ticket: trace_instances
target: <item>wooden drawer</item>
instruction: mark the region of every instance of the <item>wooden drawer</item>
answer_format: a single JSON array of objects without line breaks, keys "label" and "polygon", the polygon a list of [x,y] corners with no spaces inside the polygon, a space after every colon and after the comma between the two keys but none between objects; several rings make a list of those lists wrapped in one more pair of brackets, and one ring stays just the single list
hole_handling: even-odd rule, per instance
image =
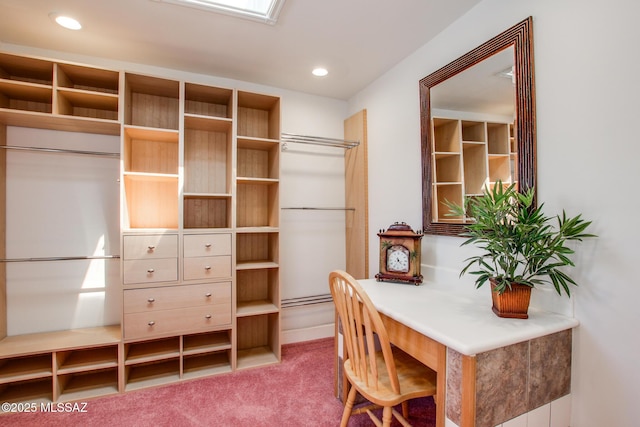
[{"label": "wooden drawer", "polygon": [[177,258],[168,258],[166,259],[128,260],[123,261],[123,268],[124,284],[145,283],[178,281]]},{"label": "wooden drawer", "polygon": [[123,237],[123,256],[125,260],[136,259],[161,258],[170,258],[178,256],[178,235],[144,235],[128,236]]},{"label": "wooden drawer", "polygon": [[201,257],[208,256],[231,255],[231,234],[195,234],[193,235],[184,235],[184,257]]},{"label": "wooden drawer", "polygon": [[191,307],[221,305],[227,305],[231,306],[231,284],[228,282],[222,283],[191,285],[182,285],[166,287],[124,290],[124,300],[123,309],[124,313],[148,312],[152,311]]},{"label": "wooden drawer", "polygon": [[184,280],[213,279],[231,277],[231,256],[214,256],[212,257],[206,257],[184,258]]},{"label": "wooden drawer", "polygon": [[124,336],[125,340],[143,339],[161,335],[167,335],[200,332],[231,324],[231,306],[228,302],[224,304],[201,307],[166,310],[160,310],[151,312],[131,313],[124,315]]}]

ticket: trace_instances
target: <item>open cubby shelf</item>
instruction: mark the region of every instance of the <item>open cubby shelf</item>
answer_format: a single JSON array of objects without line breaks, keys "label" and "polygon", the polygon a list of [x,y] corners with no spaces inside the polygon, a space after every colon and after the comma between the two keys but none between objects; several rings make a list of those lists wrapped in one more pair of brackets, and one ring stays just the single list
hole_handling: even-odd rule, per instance
[{"label": "open cubby shelf", "polygon": [[[46,402],[86,398],[118,392],[118,371],[120,367],[118,355],[120,343],[120,326],[110,326],[33,334],[8,337],[0,341],[0,398],[4,401],[39,401]],[[37,350],[40,354],[29,354]]]},{"label": "open cubby shelf", "polygon": [[253,316],[240,317],[237,319],[238,325],[238,346],[237,369],[239,369],[276,363],[280,360],[281,354],[280,355],[279,320],[280,322],[279,313],[273,313],[269,314],[260,314]]}]

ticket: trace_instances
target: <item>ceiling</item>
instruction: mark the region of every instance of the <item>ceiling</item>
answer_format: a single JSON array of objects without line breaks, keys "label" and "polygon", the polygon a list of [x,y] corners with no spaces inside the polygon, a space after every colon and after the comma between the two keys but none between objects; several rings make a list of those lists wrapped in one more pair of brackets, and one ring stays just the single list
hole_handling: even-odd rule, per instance
[{"label": "ceiling", "polygon": [[[481,0],[316,0],[285,0],[276,24],[272,25],[152,0],[0,0],[0,49],[9,44],[150,65],[240,80],[341,99],[348,99],[428,41]],[[65,12],[75,17],[84,25],[81,31],[73,31],[57,26],[49,17],[50,12]],[[329,75],[322,78],[311,75],[311,69],[321,65],[329,70]]]}]

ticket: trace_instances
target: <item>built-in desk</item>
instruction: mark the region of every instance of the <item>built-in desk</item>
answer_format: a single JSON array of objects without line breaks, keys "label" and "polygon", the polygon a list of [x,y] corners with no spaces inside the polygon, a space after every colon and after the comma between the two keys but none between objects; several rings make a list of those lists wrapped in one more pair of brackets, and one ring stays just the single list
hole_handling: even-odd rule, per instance
[{"label": "built-in desk", "polygon": [[558,314],[529,308],[529,320],[498,318],[491,310],[490,296],[487,291],[486,305],[477,299],[436,289],[433,284],[425,283],[419,286],[385,282],[368,279],[359,281],[381,314],[389,332],[391,342],[438,372],[437,427],[453,424],[463,427],[494,427],[562,397],[570,393],[571,351],[571,329],[579,325],[576,319]]}]

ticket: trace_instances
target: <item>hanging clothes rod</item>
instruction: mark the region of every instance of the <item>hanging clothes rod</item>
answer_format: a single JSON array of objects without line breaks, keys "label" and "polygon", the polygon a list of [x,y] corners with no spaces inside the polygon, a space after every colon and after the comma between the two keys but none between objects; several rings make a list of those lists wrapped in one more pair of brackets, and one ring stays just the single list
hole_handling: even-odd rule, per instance
[{"label": "hanging clothes rod", "polygon": [[355,211],[355,208],[342,208],[322,207],[283,207],[282,210],[322,210],[322,211],[326,210],[349,211]]},{"label": "hanging clothes rod", "polygon": [[331,294],[324,294],[320,295],[316,295],[312,296],[295,298],[285,299],[282,300],[281,303],[282,308],[286,308],[302,306],[318,304],[323,303],[327,303],[332,302],[332,298]]},{"label": "hanging clothes rod", "polygon": [[283,150],[286,150],[286,143],[298,143],[318,145],[336,147],[350,149],[358,146],[361,143],[358,141],[348,140],[302,135],[286,133],[281,133],[281,141],[283,144]]},{"label": "hanging clothes rod", "polygon": [[31,258],[22,258],[4,259],[0,259],[0,262],[8,263],[11,262],[30,262],[53,261],[81,260],[91,260],[114,259],[118,259],[121,257],[118,255],[105,255],[103,256],[81,256],[59,257],[53,257]]},{"label": "hanging clothes rod", "polygon": [[8,149],[13,150],[38,151],[60,153],[78,154],[85,155],[103,156],[119,158],[121,154],[117,153],[90,151],[63,149],[36,147],[12,146],[0,145],[0,148]]}]

